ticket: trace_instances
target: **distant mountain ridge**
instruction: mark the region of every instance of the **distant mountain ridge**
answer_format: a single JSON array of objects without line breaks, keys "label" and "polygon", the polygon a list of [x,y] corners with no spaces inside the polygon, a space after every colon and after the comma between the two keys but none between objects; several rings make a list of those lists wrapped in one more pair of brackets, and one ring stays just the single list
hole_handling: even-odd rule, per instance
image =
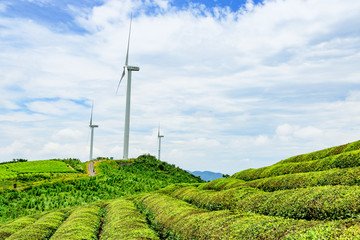
[{"label": "distant mountain ridge", "polygon": [[202,180],[207,181],[212,181],[216,179],[218,179],[223,177],[223,175],[224,174],[215,172],[207,171],[193,171],[185,170],[188,172],[192,174],[201,178]]}]

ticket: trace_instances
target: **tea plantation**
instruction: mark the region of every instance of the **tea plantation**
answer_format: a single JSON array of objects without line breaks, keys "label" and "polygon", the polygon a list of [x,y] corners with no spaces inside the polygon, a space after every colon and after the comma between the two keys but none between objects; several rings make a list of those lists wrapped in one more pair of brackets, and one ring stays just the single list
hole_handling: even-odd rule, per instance
[{"label": "tea plantation", "polygon": [[[286,159],[268,167],[241,171],[228,178],[224,178],[205,183],[188,175],[183,175],[182,170],[161,162],[150,156],[141,156],[129,166],[113,161],[98,162],[97,167],[100,176],[83,179],[95,179],[103,184],[97,185],[89,180],[76,180],[91,188],[91,183],[101,187],[103,191],[114,192],[114,194],[93,194],[90,203],[82,199],[82,203],[50,209],[45,211],[24,212],[22,217],[6,220],[0,223],[0,239],[180,239],[345,239],[360,239],[360,141]],[[42,199],[39,204],[53,194],[48,191],[53,183],[49,183],[44,189],[33,195]],[[83,199],[87,199],[85,194],[79,184],[73,184],[77,187],[71,192]],[[120,177],[116,172],[130,173],[127,177]],[[151,172],[146,173],[147,180],[140,175],[151,168]],[[30,193],[31,189],[26,190],[16,190],[21,195],[22,191]],[[161,184],[155,182],[162,179],[165,183]],[[127,190],[121,188],[123,184]],[[177,177],[182,179],[176,182]]]}]

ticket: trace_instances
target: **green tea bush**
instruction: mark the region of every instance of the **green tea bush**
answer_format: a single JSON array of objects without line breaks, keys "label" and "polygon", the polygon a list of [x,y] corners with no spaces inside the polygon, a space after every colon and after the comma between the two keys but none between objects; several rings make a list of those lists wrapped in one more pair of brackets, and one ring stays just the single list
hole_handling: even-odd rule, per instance
[{"label": "green tea bush", "polygon": [[145,216],[139,213],[131,201],[120,198],[109,203],[106,209],[106,215],[104,219],[103,230],[100,240],[125,239],[159,239],[155,231],[150,228],[147,224]]},{"label": "green tea bush", "polygon": [[301,162],[317,160],[327,157],[339,154],[346,152],[357,150],[360,150],[360,141],[356,141],[354,142],[342,145],[321,150],[310,153],[294,156],[284,160],[280,161],[279,163],[297,162]]},{"label": "green tea bush", "polygon": [[304,162],[294,162],[279,164],[275,164],[271,166],[257,169],[250,169],[236,173],[232,177],[237,179],[241,179],[247,181],[263,178],[277,176],[281,175],[298,173],[305,172],[311,172],[322,171],[337,168],[349,168],[356,167],[360,166],[360,149],[355,151],[347,152],[317,160]]},{"label": "green tea bush", "polygon": [[347,221],[341,220],[336,221],[326,222],[314,226],[310,228],[304,229],[289,235],[284,239],[289,240],[294,240],[317,239],[322,240],[335,239],[347,240],[354,239],[360,239],[360,227],[359,222],[351,220],[352,221],[346,220]]},{"label": "green tea bush", "polygon": [[333,185],[346,185],[350,186],[355,185],[360,185],[360,166],[355,168],[333,169],[323,171],[291,174],[283,175],[272,177],[263,178],[251,181],[249,181],[239,185],[251,187],[260,189],[264,191],[275,191],[280,190],[301,188],[308,187],[318,186]]},{"label": "green tea bush", "polygon": [[182,188],[190,186],[194,187],[198,187],[203,188],[201,187],[205,184],[203,183],[177,183],[160,189],[155,192],[160,193],[171,195],[169,194],[171,194],[175,191]]},{"label": "green tea bush", "polygon": [[34,223],[41,215],[36,215],[34,216],[28,216],[20,218],[12,222],[5,224],[4,225],[0,227],[0,240],[6,239],[7,238],[18,231]]},{"label": "green tea bush", "polygon": [[159,233],[162,239],[280,239],[296,231],[313,226],[320,223],[313,221],[293,220],[276,217],[264,216],[241,212],[232,212],[228,210],[216,211],[209,211],[203,210],[184,202],[162,194],[149,194],[138,196],[135,200],[142,210],[147,216],[152,225]]},{"label": "green tea bush", "polygon": [[78,208],[74,210],[71,214],[56,231],[50,239],[53,240],[57,240],[70,239],[74,240],[89,239],[96,239],[99,231],[101,219],[101,210],[102,204],[98,203],[96,204],[89,204]]},{"label": "green tea bush", "polygon": [[34,223],[13,234],[8,238],[6,239],[11,240],[27,240],[48,239],[55,231],[61,224],[67,216],[68,216],[67,211],[63,210],[64,211],[58,211],[46,214],[46,215],[42,217]]},{"label": "green tea bush", "polygon": [[218,191],[226,189],[235,188],[240,186],[244,186],[245,183],[247,183],[243,180],[231,178],[220,178],[218,179],[217,179],[200,186],[201,189],[208,190],[218,190]]},{"label": "green tea bush", "polygon": [[357,218],[360,214],[360,187],[356,186],[325,186],[323,187],[315,187],[271,192],[267,193],[256,189],[248,188],[241,188],[218,191],[201,190],[193,187],[186,187],[173,192],[172,196],[196,205],[196,206],[212,210],[227,209],[234,210],[249,211],[260,214],[283,217],[286,218],[314,220],[330,220],[352,218]]}]

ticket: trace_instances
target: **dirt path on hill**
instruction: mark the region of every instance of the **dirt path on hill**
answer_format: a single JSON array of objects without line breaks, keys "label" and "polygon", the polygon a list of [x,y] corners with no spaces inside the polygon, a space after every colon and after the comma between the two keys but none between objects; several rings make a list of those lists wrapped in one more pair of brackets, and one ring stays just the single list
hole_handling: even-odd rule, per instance
[{"label": "dirt path on hill", "polygon": [[66,164],[67,166],[68,167],[75,171],[76,171],[70,164]]},{"label": "dirt path on hill", "polygon": [[95,161],[91,161],[88,165],[88,168],[89,176],[95,176],[96,174],[94,167],[94,165]]}]

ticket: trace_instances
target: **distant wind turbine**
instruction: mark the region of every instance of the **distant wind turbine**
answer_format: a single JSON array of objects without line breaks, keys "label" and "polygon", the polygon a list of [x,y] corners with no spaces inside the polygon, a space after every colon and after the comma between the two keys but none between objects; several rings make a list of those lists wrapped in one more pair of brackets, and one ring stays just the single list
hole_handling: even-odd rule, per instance
[{"label": "distant wind turbine", "polygon": [[117,93],[121,82],[127,72],[127,83],[126,102],[125,123],[124,137],[123,158],[124,159],[128,159],[129,138],[129,134],[130,116],[130,109],[131,89],[131,72],[134,71],[139,71],[140,69],[139,67],[133,66],[129,66],[128,64],[129,50],[130,41],[131,29],[132,16],[131,15],[130,23],[128,41],[127,50],[124,68],[116,91]]},{"label": "distant wind turbine", "polygon": [[158,132],[158,145],[159,143],[158,150],[158,160],[160,160],[161,145],[161,138],[165,137],[162,135],[160,135],[160,127],[159,125]]},{"label": "distant wind turbine", "polygon": [[93,115],[93,105],[92,103],[91,115],[89,127],[91,128],[91,135],[90,150],[90,161],[93,160],[93,140],[94,132],[94,128],[96,128],[99,126],[97,125],[93,125],[92,121]]}]

